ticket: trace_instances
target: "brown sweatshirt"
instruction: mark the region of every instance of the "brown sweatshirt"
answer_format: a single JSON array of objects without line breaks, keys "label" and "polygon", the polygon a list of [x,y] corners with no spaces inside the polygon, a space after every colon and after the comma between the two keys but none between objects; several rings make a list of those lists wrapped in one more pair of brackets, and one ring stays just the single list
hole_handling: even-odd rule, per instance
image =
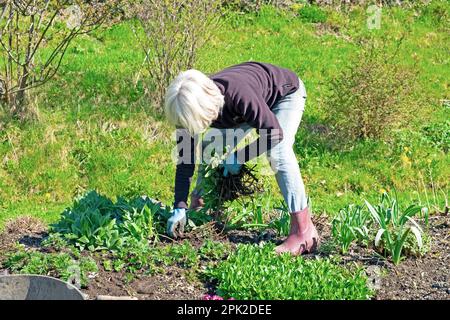
[{"label": "brown sweatshirt", "polygon": [[[292,71],[266,63],[254,62],[247,62],[224,69],[216,74],[210,76],[225,97],[225,104],[218,118],[212,123],[211,127],[223,129],[232,128],[244,122],[257,129],[260,135],[260,139],[264,139],[268,142],[267,147],[260,147],[258,140],[240,150],[244,155],[246,161],[251,160],[249,151],[256,146],[257,150],[256,156],[262,154],[281,141],[283,137],[281,128],[275,115],[271,110],[279,99],[299,89],[299,80],[297,75]],[[191,157],[189,164],[179,160],[176,168],[174,208],[186,208],[190,185],[195,169],[195,144],[194,139],[186,135],[187,130],[177,129],[177,143],[179,144],[186,138],[191,140]],[[180,160],[184,154],[179,150]]]}]

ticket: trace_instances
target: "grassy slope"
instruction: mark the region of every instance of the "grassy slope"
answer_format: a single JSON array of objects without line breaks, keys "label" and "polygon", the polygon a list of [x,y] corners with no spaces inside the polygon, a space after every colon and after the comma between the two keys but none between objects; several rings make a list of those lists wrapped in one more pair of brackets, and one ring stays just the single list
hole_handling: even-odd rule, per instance
[{"label": "grassy slope", "polygon": [[[69,51],[59,77],[40,92],[38,104],[41,115],[41,123],[25,127],[11,124],[0,135],[0,228],[8,218],[26,214],[39,217],[48,222],[55,220],[76,194],[94,188],[109,196],[146,194],[171,203],[174,169],[170,155],[172,149],[171,130],[160,118],[152,113],[149,103],[143,96],[144,86],[138,72],[143,59],[127,24],[121,24],[103,33],[78,39]],[[339,152],[328,148],[321,138],[306,129],[309,125],[320,123],[327,107],[321,102],[325,83],[343,67],[348,56],[358,48],[348,40],[360,33],[367,33],[363,9],[344,15],[330,12],[328,21],[340,28],[341,35],[327,34],[318,37],[315,25],[303,22],[298,19],[279,15],[274,10],[264,10],[258,17],[249,15],[225,23],[218,31],[216,37],[202,50],[196,67],[207,72],[214,72],[226,66],[248,60],[266,61],[293,69],[305,80],[309,96],[303,126],[298,135],[296,147],[306,184],[316,211],[325,211],[331,214],[350,201],[375,197],[380,189],[395,186],[404,199],[416,198],[419,173],[423,173],[426,185],[430,183],[430,172],[436,185],[447,191],[449,159],[446,154],[421,141],[420,128],[425,123],[438,123],[449,117],[447,111],[438,104],[439,99],[447,98],[449,71],[447,63],[448,35],[445,30],[426,19],[414,18],[413,12],[398,10],[384,10],[382,31],[397,35],[407,26],[412,29],[401,55],[407,65],[413,62],[412,55],[416,55],[421,73],[421,86],[427,99],[417,123],[399,132],[394,143],[367,142],[356,145],[351,151]],[[410,148],[412,165],[402,160],[404,147]],[[271,188],[276,190],[275,181],[271,179]]]}]

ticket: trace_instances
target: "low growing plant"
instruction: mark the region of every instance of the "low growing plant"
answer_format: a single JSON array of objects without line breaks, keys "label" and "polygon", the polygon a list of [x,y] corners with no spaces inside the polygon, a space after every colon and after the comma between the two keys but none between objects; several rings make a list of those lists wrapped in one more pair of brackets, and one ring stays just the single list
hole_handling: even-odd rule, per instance
[{"label": "low growing plant", "polygon": [[204,274],[218,282],[218,290],[217,294],[225,298],[248,299],[367,299],[373,294],[366,284],[367,280],[362,269],[351,270],[339,265],[337,261],[326,259],[305,259],[301,257],[293,257],[287,254],[277,255],[272,244],[261,247],[257,246],[240,244],[235,252],[231,253],[227,260],[207,269]]},{"label": "low growing plant", "polygon": [[59,278],[65,281],[70,281],[82,287],[86,287],[88,283],[88,277],[90,273],[94,273],[98,271],[98,268],[95,261],[89,257],[81,257],[77,259],[67,253],[46,253],[35,251],[25,251],[24,247],[20,246],[17,251],[8,255],[6,260],[2,265],[13,273],[24,274],[48,275]]},{"label": "low growing plant", "polygon": [[353,242],[356,241],[367,245],[369,241],[369,234],[370,216],[369,212],[360,206],[351,204],[340,210],[336,216],[332,219],[332,234],[334,238],[340,245],[342,253],[346,253]]},{"label": "low growing plant", "polygon": [[325,23],[327,20],[327,13],[325,10],[318,6],[314,5],[306,5],[301,8],[300,9],[298,13],[301,20],[306,22],[315,23]]},{"label": "low growing plant", "polygon": [[159,232],[163,232],[168,213],[161,205],[148,198],[138,198],[128,201],[120,197],[116,203],[94,191],[93,190],[75,201],[73,207],[65,210],[62,214],[60,221],[51,226],[51,232],[59,234],[70,243],[72,243],[82,250],[87,249],[91,251],[106,250],[115,250],[132,245],[139,241],[147,243],[156,240]]},{"label": "low growing plant", "polygon": [[208,239],[203,244],[198,251],[201,258],[208,260],[218,260],[222,259],[226,256],[231,252],[231,248],[229,244],[226,243],[213,241]]},{"label": "low growing plant", "polygon": [[384,193],[379,204],[374,206],[366,200],[365,201],[371,215],[378,226],[378,230],[374,241],[375,247],[385,254],[390,255],[394,264],[399,264],[403,258],[402,254],[409,238],[411,233],[416,242],[419,249],[423,247],[422,236],[423,232],[421,228],[413,218],[416,214],[420,213],[422,208],[416,205],[412,205],[402,211],[399,206],[397,198],[392,198],[386,193]]}]

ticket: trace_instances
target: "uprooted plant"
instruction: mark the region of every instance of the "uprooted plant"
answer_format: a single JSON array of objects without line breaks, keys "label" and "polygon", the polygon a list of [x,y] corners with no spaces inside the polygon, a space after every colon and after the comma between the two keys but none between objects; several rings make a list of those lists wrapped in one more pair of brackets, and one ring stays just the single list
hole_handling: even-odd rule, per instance
[{"label": "uprooted plant", "polygon": [[217,156],[212,158],[209,164],[204,164],[201,166],[199,174],[202,174],[202,180],[201,187],[206,209],[211,209],[215,211],[220,210],[226,202],[230,202],[238,199],[241,197],[251,196],[264,191],[263,182],[258,178],[255,165],[244,164],[238,174],[234,175],[229,174],[225,177],[222,157]]}]

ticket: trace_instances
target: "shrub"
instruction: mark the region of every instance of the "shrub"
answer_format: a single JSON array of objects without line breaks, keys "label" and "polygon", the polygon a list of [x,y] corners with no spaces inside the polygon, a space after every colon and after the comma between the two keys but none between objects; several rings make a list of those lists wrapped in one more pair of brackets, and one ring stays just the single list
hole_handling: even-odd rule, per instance
[{"label": "shrub", "polygon": [[0,53],[0,108],[4,108],[9,116],[22,120],[26,120],[35,117],[26,96],[32,89],[42,85],[49,81],[56,75],[67,50],[73,39],[92,30],[100,25],[109,17],[112,10],[116,5],[115,1],[71,1],[67,0],[49,1],[17,1],[7,0],[0,2],[0,42],[2,49]]},{"label": "shrub", "polygon": [[129,14],[137,22],[134,27],[134,33],[145,55],[145,69],[148,76],[149,91],[154,102],[156,110],[161,111],[166,89],[170,82],[179,72],[192,68],[196,59],[197,50],[205,44],[218,24],[220,15],[220,0],[138,0],[129,2]]},{"label": "shrub", "polygon": [[226,9],[237,12],[246,13],[251,13],[258,12],[265,6],[272,6],[278,8],[285,8],[292,4],[293,0],[222,0],[222,4]]},{"label": "shrub", "polygon": [[336,261],[325,259],[305,259],[301,257],[293,257],[287,254],[279,256],[274,251],[274,245],[267,245],[263,247],[240,244],[235,252],[229,255],[228,259],[206,270],[206,275],[218,281],[218,290],[217,294],[226,298],[245,299],[265,299],[269,300],[278,299],[368,299],[372,294],[366,285],[367,280],[361,269],[351,271],[342,266],[338,265]]},{"label": "shrub", "polygon": [[418,104],[418,89],[416,84],[417,72],[400,64],[397,58],[402,39],[398,41],[398,47],[391,54],[386,46],[385,39],[381,42],[376,40],[361,43],[362,48],[358,56],[350,60],[350,64],[342,72],[332,79],[329,87],[330,91],[325,100],[327,119],[333,129],[333,133],[343,141],[350,142],[360,139],[381,139],[385,137],[395,128],[407,124],[411,117],[416,115]]}]

